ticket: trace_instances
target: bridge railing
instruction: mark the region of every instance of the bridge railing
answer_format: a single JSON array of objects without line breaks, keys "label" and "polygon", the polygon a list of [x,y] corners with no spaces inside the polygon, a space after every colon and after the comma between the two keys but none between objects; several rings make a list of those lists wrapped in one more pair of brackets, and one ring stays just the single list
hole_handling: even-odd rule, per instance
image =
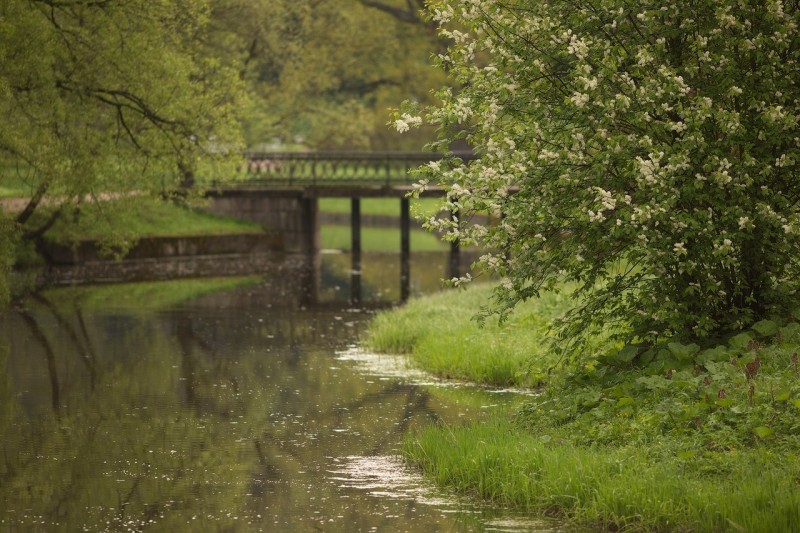
[{"label": "bridge railing", "polygon": [[[442,159],[442,154],[415,152],[259,152],[247,154],[248,162],[246,170],[246,179],[248,184],[267,186],[361,186],[367,185],[386,186],[409,185],[416,181],[409,171],[426,163]],[[459,152],[454,154],[465,160],[476,159],[472,152]]]}]

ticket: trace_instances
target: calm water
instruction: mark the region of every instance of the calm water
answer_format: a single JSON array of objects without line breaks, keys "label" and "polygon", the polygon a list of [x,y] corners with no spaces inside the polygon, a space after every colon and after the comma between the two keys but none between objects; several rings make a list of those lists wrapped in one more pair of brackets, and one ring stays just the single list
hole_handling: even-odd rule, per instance
[{"label": "calm water", "polygon": [[[339,256],[324,259],[319,303],[312,305],[292,280],[253,281],[237,286],[163,284],[56,291],[3,315],[0,352],[0,531],[152,530],[247,531],[546,531],[553,525],[528,520],[439,493],[397,459],[398,447],[405,433],[430,422],[473,419],[505,400],[500,394],[424,384],[425,378],[403,371],[392,357],[373,357],[354,349],[370,312],[348,308],[340,294],[346,293],[346,270]],[[366,276],[365,300],[392,299],[394,289]],[[430,282],[415,279],[417,290]]]}]

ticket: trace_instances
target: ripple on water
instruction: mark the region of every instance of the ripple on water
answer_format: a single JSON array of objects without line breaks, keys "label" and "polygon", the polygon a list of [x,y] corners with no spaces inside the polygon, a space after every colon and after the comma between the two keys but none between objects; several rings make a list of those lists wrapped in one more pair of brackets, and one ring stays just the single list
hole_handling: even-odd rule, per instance
[{"label": "ripple on water", "polygon": [[488,392],[498,394],[519,394],[533,396],[540,394],[538,390],[513,387],[499,388],[484,387],[472,383],[453,380],[444,380],[432,375],[413,366],[406,355],[401,355],[369,352],[357,346],[351,346],[348,350],[336,352],[336,360],[353,362],[362,373],[377,377],[398,379],[418,385],[434,385],[442,387],[477,387]]},{"label": "ripple on water", "polygon": [[358,369],[363,373],[377,377],[394,378],[412,382],[419,385],[440,385],[444,383],[430,374],[413,367],[406,356],[389,354],[382,354],[366,351],[358,347],[354,346],[347,350],[336,353],[336,360],[353,362]]},{"label": "ripple on water", "polygon": [[394,455],[383,455],[379,456],[350,456],[335,460],[340,463],[338,468],[329,471],[330,479],[338,483],[340,487],[363,490],[376,497],[405,500],[412,500],[418,503],[440,507],[456,507],[457,503],[441,496],[433,486],[425,482],[419,474],[415,472],[405,464],[400,456]]},{"label": "ripple on water", "polygon": [[426,482],[418,472],[411,468],[397,455],[377,455],[375,456],[351,456],[335,459],[338,467],[328,471],[329,479],[342,488],[363,491],[375,498],[412,501],[418,504],[434,507],[442,513],[472,514],[477,516],[483,531],[509,532],[533,532],[546,533],[560,531],[555,523],[549,520],[515,516],[496,516],[497,509],[476,507],[474,500],[464,501],[456,497],[443,495],[433,484]]}]

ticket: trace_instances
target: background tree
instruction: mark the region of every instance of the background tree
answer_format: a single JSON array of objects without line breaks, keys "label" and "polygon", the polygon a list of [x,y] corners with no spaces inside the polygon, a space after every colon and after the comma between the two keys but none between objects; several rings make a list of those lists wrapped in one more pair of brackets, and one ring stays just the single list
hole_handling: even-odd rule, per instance
[{"label": "background tree", "polygon": [[[462,135],[479,148],[483,158],[467,166],[455,161],[422,169],[423,179],[442,179],[449,191],[446,207],[464,214],[460,223],[431,220],[428,225],[446,228],[452,236],[509,252],[485,255],[481,265],[502,277],[494,309],[502,315],[520,301],[567,282],[575,282],[576,306],[561,324],[560,334],[571,338],[590,328],[609,330],[626,340],[653,341],[672,335],[702,340],[747,326],[772,314],[786,313],[797,302],[800,214],[797,163],[800,158],[798,40],[799,5],[776,0],[731,2],[718,0],[663,2],[492,0],[459,1],[443,0],[430,4],[431,19],[449,26],[441,32],[454,43],[440,62],[462,89],[442,89],[443,105],[426,109],[425,119],[446,132],[441,144]],[[502,215],[502,221],[493,227],[467,226],[467,217],[478,210]],[[396,113],[395,125],[399,131],[422,122],[410,104]]]},{"label": "background tree", "polygon": [[[58,218],[67,218],[87,210],[102,210],[109,196],[127,195],[129,208],[146,199],[167,196],[199,175],[212,175],[241,155],[236,112],[242,88],[235,69],[200,51],[210,11],[205,1],[96,0],[8,0],[0,5],[0,113],[6,126],[0,130],[0,156],[5,178],[20,182],[30,196],[22,210],[11,219],[5,214],[3,240],[9,247],[20,234],[28,240],[41,236]],[[48,204],[47,217],[35,216],[41,204]],[[2,253],[7,266],[13,254]]]},{"label": "background tree", "polygon": [[334,0],[217,0],[212,13],[214,39],[209,43],[215,53],[241,63],[240,77],[247,83],[251,106],[244,115],[243,123],[247,144],[254,148],[275,141],[285,146],[298,145],[322,149],[416,149],[433,136],[425,132],[413,138],[402,138],[386,128],[388,111],[407,97],[425,103],[430,102],[430,89],[445,82],[443,74],[430,66],[430,56],[441,43],[432,27],[420,17],[421,3],[392,0],[381,2],[342,2]]},{"label": "background tree", "polygon": [[[199,194],[204,179],[230,177],[244,147],[239,138],[242,129],[248,146],[257,149],[276,143],[285,148],[350,149],[417,149],[431,132],[404,139],[385,128],[387,111],[407,96],[424,103],[430,101],[429,88],[444,82],[443,74],[429,67],[429,54],[441,44],[432,24],[419,18],[420,1],[391,0],[343,3],[332,0],[181,0],[176,2],[133,0],[12,0],[0,6],[0,109],[9,127],[0,132],[0,177],[27,198],[20,211],[0,219],[0,257],[7,272],[18,253],[14,243],[38,243],[55,222],[67,226],[78,216],[101,226],[106,246],[123,254],[136,237],[123,220],[150,202],[185,194],[188,184]],[[111,207],[107,200],[121,197],[126,200]]]}]

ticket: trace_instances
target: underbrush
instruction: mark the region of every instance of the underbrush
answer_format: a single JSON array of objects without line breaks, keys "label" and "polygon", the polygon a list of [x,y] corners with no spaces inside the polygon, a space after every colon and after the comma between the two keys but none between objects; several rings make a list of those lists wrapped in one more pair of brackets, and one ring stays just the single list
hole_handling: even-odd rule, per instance
[{"label": "underbrush", "polygon": [[454,427],[433,426],[405,440],[404,455],[441,485],[503,504],[559,515],[579,523],[625,530],[738,531],[800,531],[800,324],[792,320],[763,321],[711,348],[671,341],[649,349],[609,345],[595,338],[588,355],[568,365],[559,364],[543,339],[547,323],[570,304],[556,294],[526,303],[505,327],[489,324],[482,330],[469,318],[489,296],[490,286],[465,292],[453,292],[417,300],[400,310],[376,317],[368,341],[376,349],[409,353],[417,364],[440,375],[498,385],[497,376],[517,384],[546,384],[539,395],[532,398],[513,416],[497,414],[491,422]]},{"label": "underbrush", "polygon": [[701,457],[708,451],[727,451],[756,446],[797,450],[800,443],[800,324],[792,321],[781,327],[774,321],[762,321],[751,330],[734,336],[725,344],[702,350],[697,345],[672,342],[640,354],[627,347],[589,361],[583,368],[566,371],[520,414],[520,421],[533,431],[555,427],[555,435],[570,436],[570,442],[583,445],[606,444],[648,444],[666,436],[681,444],[680,454],[686,458]]}]

